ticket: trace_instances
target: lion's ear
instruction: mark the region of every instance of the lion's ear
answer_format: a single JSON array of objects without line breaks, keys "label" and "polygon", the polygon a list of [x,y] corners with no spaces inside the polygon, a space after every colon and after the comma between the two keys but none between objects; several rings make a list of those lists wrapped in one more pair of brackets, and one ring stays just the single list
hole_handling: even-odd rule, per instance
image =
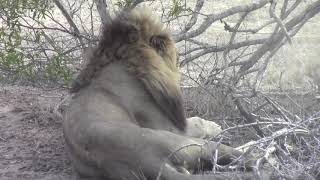
[{"label": "lion's ear", "polygon": [[140,77],[145,87],[152,97],[156,103],[160,108],[167,116],[172,122],[179,130],[184,131],[186,127],[186,120],[183,106],[183,102],[179,86],[175,84],[173,80],[168,78],[168,76],[163,76],[163,72],[158,72],[156,71],[144,77]]},{"label": "lion's ear", "polygon": [[150,42],[149,42],[152,47],[157,50],[164,51],[166,47],[166,41],[168,41],[168,38],[166,36],[162,35],[155,35],[150,38]]}]

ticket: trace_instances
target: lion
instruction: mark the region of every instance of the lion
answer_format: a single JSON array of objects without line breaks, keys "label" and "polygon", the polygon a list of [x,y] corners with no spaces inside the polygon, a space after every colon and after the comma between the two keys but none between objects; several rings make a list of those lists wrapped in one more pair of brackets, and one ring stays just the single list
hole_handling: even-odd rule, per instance
[{"label": "lion", "polygon": [[[186,135],[194,125],[188,126],[183,107],[183,102],[180,87],[180,76],[177,64],[177,54],[175,44],[168,30],[153,16],[147,8],[137,8],[129,11],[122,11],[113,19],[111,24],[105,26],[100,40],[87,66],[80,73],[73,85],[72,90],[75,93],[64,115],[63,130],[70,158],[75,170],[80,178],[85,179],[131,180],[138,179],[154,180],[159,179],[163,180],[224,179],[230,179],[234,178],[222,174],[206,175],[196,175],[191,173],[201,170],[211,170],[212,166],[213,153],[218,150],[219,163],[226,164],[243,154],[229,146]],[[252,179],[253,174],[240,175],[243,178]]]}]

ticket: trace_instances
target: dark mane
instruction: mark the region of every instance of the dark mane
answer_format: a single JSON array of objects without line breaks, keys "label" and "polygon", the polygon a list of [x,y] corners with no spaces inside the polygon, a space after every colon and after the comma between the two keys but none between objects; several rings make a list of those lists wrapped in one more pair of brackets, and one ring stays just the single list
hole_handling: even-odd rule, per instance
[{"label": "dark mane", "polygon": [[119,54],[122,47],[133,43],[137,41],[139,34],[134,26],[128,22],[129,17],[132,16],[131,12],[126,12],[122,11],[124,12],[120,12],[118,16],[112,20],[112,23],[104,25],[102,35],[99,40],[98,44],[93,50],[88,60],[87,64],[80,72],[76,78],[72,83],[71,87],[70,92],[74,93],[85,87],[90,84],[90,82],[101,70],[105,66],[112,62],[120,59]]}]

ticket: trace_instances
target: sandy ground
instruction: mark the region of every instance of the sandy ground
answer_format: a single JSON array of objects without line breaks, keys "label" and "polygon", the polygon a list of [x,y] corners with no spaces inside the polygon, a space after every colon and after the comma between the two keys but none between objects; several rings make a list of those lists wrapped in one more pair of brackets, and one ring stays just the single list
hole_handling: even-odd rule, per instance
[{"label": "sandy ground", "polygon": [[66,94],[64,91],[54,90],[47,91],[34,88],[13,86],[0,87],[0,180],[73,180],[74,178],[71,166],[64,149],[64,143],[61,125],[61,120],[55,115],[54,110]]}]

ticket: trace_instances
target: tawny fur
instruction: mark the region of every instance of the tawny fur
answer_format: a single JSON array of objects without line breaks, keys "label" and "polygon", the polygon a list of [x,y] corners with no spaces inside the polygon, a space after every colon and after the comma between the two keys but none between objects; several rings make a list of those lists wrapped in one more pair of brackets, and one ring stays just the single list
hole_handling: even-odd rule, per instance
[{"label": "tawny fur", "polygon": [[113,62],[124,62],[127,66],[128,71],[141,80],[141,81],[159,106],[179,129],[184,130],[186,125],[185,120],[179,83],[180,77],[179,70],[177,66],[177,57],[175,45],[170,34],[156,18],[152,16],[149,10],[144,8],[137,9],[129,12],[122,12],[113,20],[111,24],[105,26],[102,38],[85,68],[80,73],[72,85],[71,92],[76,92],[89,85],[91,80],[95,78],[100,73],[103,68]]}]

